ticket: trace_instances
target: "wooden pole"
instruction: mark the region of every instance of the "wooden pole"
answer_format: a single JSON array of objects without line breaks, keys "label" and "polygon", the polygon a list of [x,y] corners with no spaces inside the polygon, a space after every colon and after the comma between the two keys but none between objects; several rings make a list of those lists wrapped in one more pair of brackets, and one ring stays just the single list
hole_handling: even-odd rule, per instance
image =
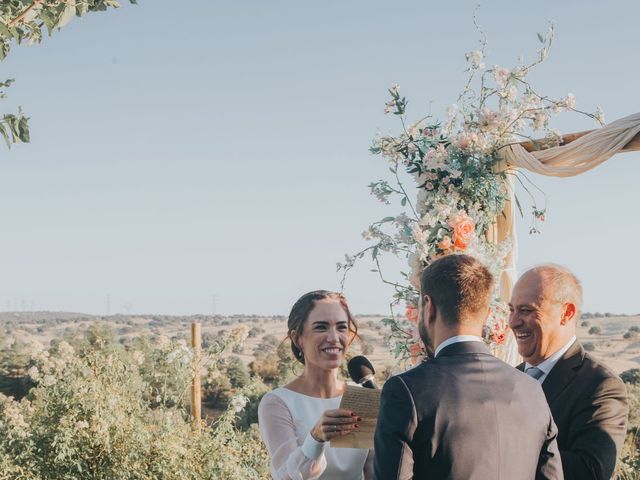
[{"label": "wooden pole", "polygon": [[194,372],[192,381],[190,409],[194,430],[200,431],[201,419],[201,380],[200,376],[201,372],[201,325],[197,322],[193,322],[191,326],[192,345],[194,353]]},{"label": "wooden pole", "polygon": [[[585,135],[594,131],[594,130],[571,133],[562,135],[563,141],[560,145],[566,145]],[[639,132],[619,153],[626,152],[636,151],[640,150],[640,134]],[[536,140],[532,141],[521,142],[520,145],[529,152],[540,150],[540,146],[543,142],[543,140]]]}]

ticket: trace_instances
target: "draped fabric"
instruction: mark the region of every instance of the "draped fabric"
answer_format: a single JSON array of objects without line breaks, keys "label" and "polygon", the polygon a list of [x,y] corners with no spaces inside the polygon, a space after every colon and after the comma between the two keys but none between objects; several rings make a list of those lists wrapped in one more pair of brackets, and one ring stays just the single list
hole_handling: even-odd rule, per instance
[{"label": "draped fabric", "polygon": [[511,145],[500,150],[500,154],[509,167],[519,167],[545,176],[564,177],[575,176],[594,168],[607,160],[623,149],[640,131],[640,112],[615,121],[602,128],[591,132],[566,145],[532,152],[528,152],[519,144]]},{"label": "draped fabric", "polygon": [[[546,176],[563,177],[575,176],[590,170],[603,163],[622,150],[640,131],[640,112],[615,121],[602,128],[590,132],[566,145],[530,152],[518,143],[504,147],[499,152],[501,160],[495,171],[506,173],[506,188],[509,194],[503,214],[497,217],[487,233],[487,238],[495,243],[511,239],[514,250],[506,257],[504,268],[500,278],[500,296],[507,301],[511,294],[512,286],[516,277],[517,244],[515,232],[514,187],[514,178],[518,167]],[[494,353],[503,360],[513,365],[519,363],[520,359],[518,354],[514,336],[510,333],[506,342]]]}]

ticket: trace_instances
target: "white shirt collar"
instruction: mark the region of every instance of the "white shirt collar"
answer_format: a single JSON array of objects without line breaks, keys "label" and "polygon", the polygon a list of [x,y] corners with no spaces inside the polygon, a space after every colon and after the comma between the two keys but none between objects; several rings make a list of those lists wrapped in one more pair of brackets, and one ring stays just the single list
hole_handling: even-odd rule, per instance
[{"label": "white shirt collar", "polygon": [[449,338],[445,340],[439,344],[435,351],[434,357],[438,357],[437,356],[443,348],[455,343],[464,342],[474,341],[483,342],[483,341],[480,337],[472,335],[458,335]]},{"label": "white shirt collar", "polygon": [[[538,365],[536,367],[541,370],[544,374],[538,379],[542,384],[542,382],[550,372],[555,365],[569,349],[577,339],[575,334],[563,347],[548,358]],[[525,371],[529,368],[534,366],[526,362],[525,365]]]}]

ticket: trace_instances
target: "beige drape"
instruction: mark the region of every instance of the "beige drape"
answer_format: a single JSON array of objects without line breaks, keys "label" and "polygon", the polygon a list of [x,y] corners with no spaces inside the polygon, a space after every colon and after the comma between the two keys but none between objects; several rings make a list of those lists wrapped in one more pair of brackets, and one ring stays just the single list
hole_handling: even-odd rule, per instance
[{"label": "beige drape", "polygon": [[[516,277],[517,243],[515,234],[514,179],[516,168],[522,168],[542,175],[558,177],[566,177],[578,175],[594,168],[621,151],[640,131],[640,112],[615,121],[602,128],[593,131],[577,139],[566,145],[532,152],[528,152],[521,144],[515,144],[500,149],[501,163],[496,169],[507,173],[506,185],[508,192],[508,200],[502,215],[498,216],[488,232],[487,237],[489,241],[498,242],[511,238],[513,250],[505,260],[505,265],[500,280],[500,296],[507,301],[510,297],[512,286]],[[509,335],[507,342],[502,346],[498,356],[509,363],[514,364],[519,361],[513,335]]]}]

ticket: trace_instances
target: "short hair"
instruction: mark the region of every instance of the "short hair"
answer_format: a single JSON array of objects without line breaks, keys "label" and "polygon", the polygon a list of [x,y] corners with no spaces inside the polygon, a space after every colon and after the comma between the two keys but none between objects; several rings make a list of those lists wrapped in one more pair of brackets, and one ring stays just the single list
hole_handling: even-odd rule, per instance
[{"label": "short hair", "polygon": [[579,318],[579,313],[581,309],[583,297],[583,293],[581,283],[575,274],[566,267],[556,264],[548,263],[538,265],[531,269],[530,272],[534,272],[544,278],[552,294],[552,300],[561,303],[571,303],[575,304],[578,311],[576,318]]},{"label": "short hair", "polygon": [[304,327],[311,311],[312,311],[318,301],[326,299],[332,299],[338,301],[347,315],[348,321],[348,328],[350,336],[350,344],[358,335],[358,328],[354,318],[350,311],[346,298],[341,293],[324,290],[316,290],[307,293],[302,296],[295,302],[289,315],[287,325],[288,329],[287,338],[290,340],[291,350],[296,360],[303,364],[305,363],[303,352],[299,348],[294,339],[302,335]]},{"label": "short hair", "polygon": [[438,259],[423,270],[421,278],[421,296],[428,295],[436,306],[441,311],[444,323],[451,326],[459,324],[465,316],[480,314],[487,311],[490,305],[494,284],[493,276],[486,266],[473,257],[463,254],[450,254]]}]

